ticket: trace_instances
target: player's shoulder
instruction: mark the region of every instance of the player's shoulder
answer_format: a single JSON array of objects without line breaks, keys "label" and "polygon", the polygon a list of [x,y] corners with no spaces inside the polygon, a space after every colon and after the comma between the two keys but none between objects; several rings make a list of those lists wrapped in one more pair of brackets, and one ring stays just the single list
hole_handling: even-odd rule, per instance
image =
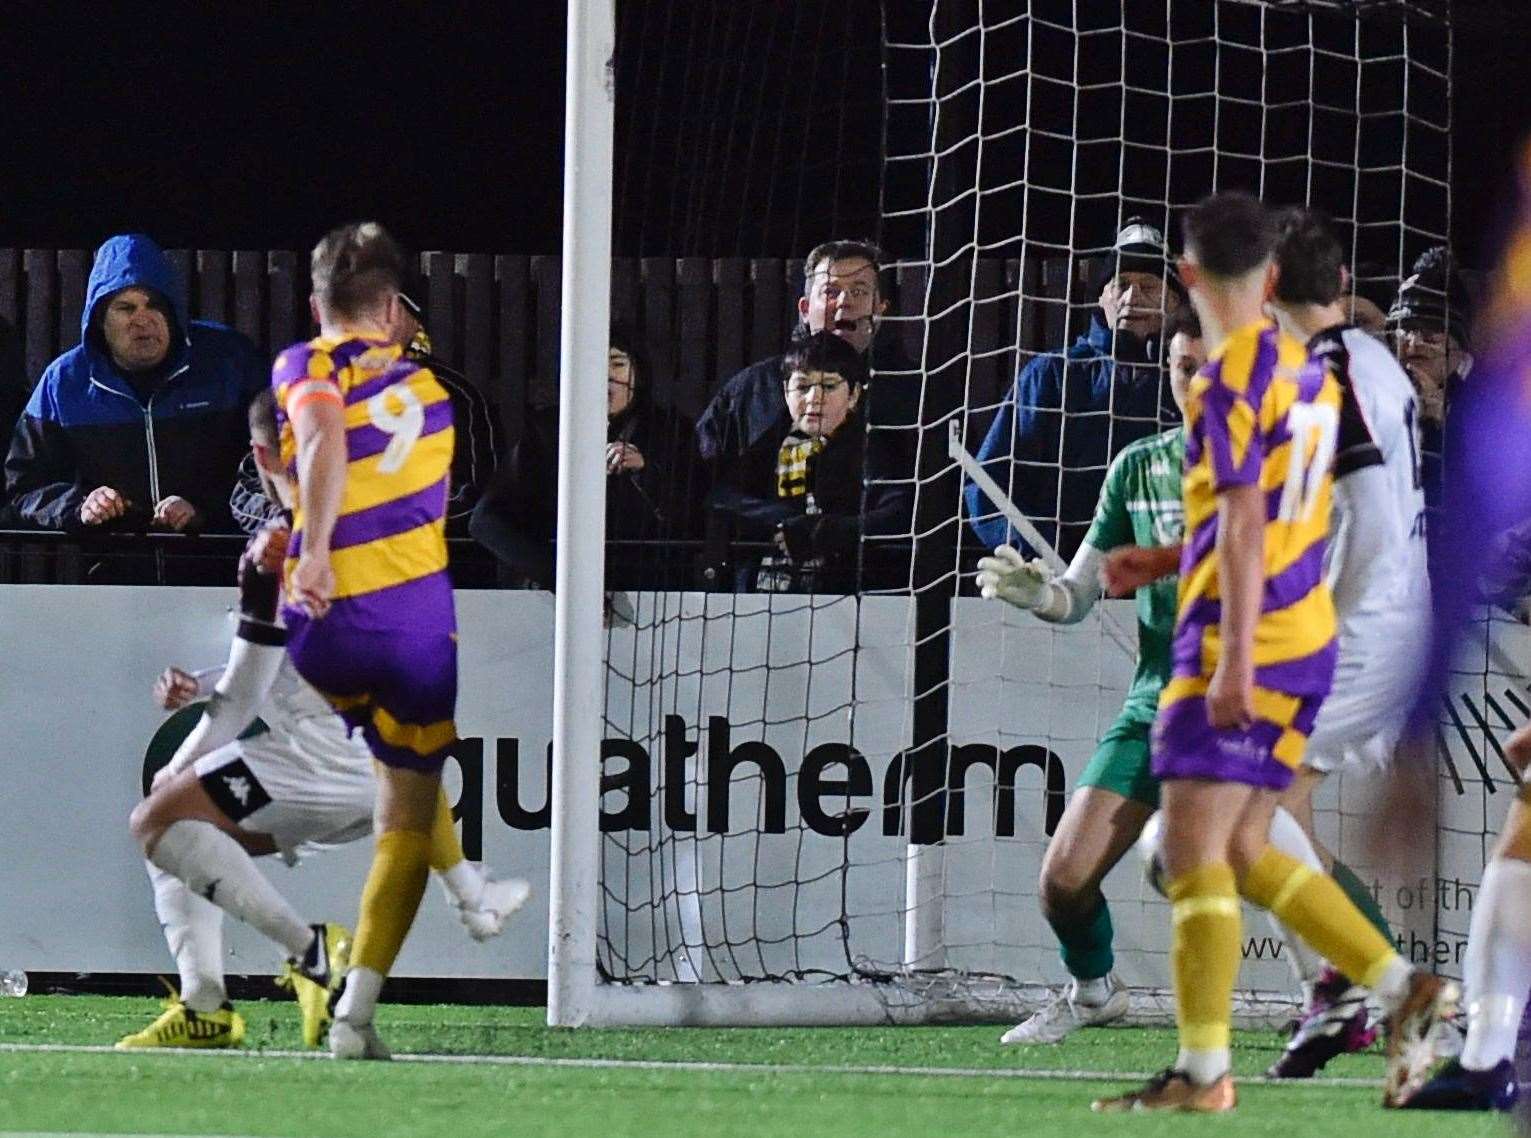
[{"label": "player's shoulder", "polygon": [[272,367],[272,382],[278,386],[304,379],[333,379],[336,369],[333,353],[335,341],[324,337],[316,338],[291,345],[278,353]]},{"label": "player's shoulder", "polygon": [[1199,389],[1221,388],[1236,394],[1258,400],[1278,368],[1289,360],[1290,352],[1274,322],[1266,320],[1252,322],[1230,332],[1192,383],[1193,392]]},{"label": "player's shoulder", "polygon": [[1392,352],[1375,338],[1358,328],[1349,327],[1342,334],[1348,373],[1344,380],[1359,390],[1374,392],[1380,396],[1388,396],[1400,402],[1413,397],[1414,389],[1406,373]]},{"label": "player's shoulder", "polygon": [[1182,453],[1184,444],[1184,428],[1178,425],[1167,430],[1132,441],[1119,452],[1112,465],[1118,468],[1126,468],[1152,464],[1169,456]]}]

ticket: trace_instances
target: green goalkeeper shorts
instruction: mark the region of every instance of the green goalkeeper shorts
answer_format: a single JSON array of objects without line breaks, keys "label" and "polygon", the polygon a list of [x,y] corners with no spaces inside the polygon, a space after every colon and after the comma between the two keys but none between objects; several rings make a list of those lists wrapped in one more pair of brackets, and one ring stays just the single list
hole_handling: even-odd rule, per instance
[{"label": "green goalkeeper shorts", "polygon": [[1134,703],[1126,706],[1101,739],[1096,750],[1078,780],[1077,785],[1102,788],[1155,809],[1159,806],[1160,784],[1152,775],[1150,767],[1150,734],[1156,711],[1156,705]]}]

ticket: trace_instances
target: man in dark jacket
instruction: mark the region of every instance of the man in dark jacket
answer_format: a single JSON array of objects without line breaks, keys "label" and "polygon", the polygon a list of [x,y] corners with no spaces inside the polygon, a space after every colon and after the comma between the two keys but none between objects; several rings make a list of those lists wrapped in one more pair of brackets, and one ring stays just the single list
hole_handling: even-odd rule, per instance
[{"label": "man in dark jacket", "polygon": [[245,408],[265,382],[264,368],[251,342],[220,324],[189,320],[175,272],[156,242],[141,234],[111,237],[98,251],[87,287],[79,344],[53,361],[40,379],[13,434],[5,469],[6,498],[25,523],[44,528],[74,530],[107,525],[180,531],[234,531],[227,504],[236,469],[246,449]]},{"label": "man in dark jacket", "polygon": [[774,543],[779,553],[745,560],[736,577],[736,588],[762,591],[843,593],[900,585],[900,564],[882,556],[882,549],[862,538],[899,533],[908,523],[911,490],[907,484],[891,480],[869,447],[865,420],[857,410],[867,386],[866,363],[854,346],[826,331],[798,339],[783,359],[777,378],[777,410],[774,423],[750,446],[723,466],[708,502],[714,511],[730,520],[737,540]]},{"label": "man in dark jacket", "polygon": [[[877,427],[875,449],[886,449],[891,461],[912,470],[914,427],[918,422],[919,385],[907,374],[914,369],[893,338],[876,338],[878,323],[888,306],[880,285],[881,251],[869,242],[838,240],[823,243],[812,250],[804,263],[804,295],[798,299],[801,335],[829,331],[852,346],[875,372],[885,373],[865,394],[862,414]],[[698,453],[708,462],[730,461],[758,442],[776,423],[781,413],[781,355],[755,362],[723,382],[696,423]]]},{"label": "man in dark jacket", "polygon": [[[1160,335],[1164,318],[1184,303],[1180,284],[1169,270],[1165,243],[1159,229],[1133,218],[1121,229],[1089,328],[1063,355],[1037,355],[1020,371],[1010,397],[1001,406],[976,456],[989,474],[1065,561],[1072,557],[1089,526],[1108,464],[1126,444],[1160,431],[1175,414],[1168,404],[1166,378],[1160,363]],[[971,528],[987,547],[1009,544],[1029,548],[978,487],[970,482],[964,488],[964,505]]]}]

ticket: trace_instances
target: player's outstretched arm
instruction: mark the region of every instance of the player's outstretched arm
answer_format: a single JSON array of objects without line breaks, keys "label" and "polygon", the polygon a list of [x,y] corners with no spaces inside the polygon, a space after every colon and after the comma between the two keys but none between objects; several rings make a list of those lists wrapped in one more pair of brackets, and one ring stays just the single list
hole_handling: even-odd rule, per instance
[{"label": "player's outstretched arm", "polygon": [[208,698],[208,703],[201,717],[167,764],[156,777],[156,783],[177,773],[201,757],[233,741],[250,725],[267,696],[279,670],[285,649],[280,643],[263,645],[236,634],[231,643],[229,658]]},{"label": "player's outstretched arm", "polygon": [[1099,574],[1100,584],[1107,594],[1114,597],[1130,595],[1139,589],[1178,572],[1182,546],[1177,545],[1156,547],[1129,545],[1117,547],[1103,556]]},{"label": "player's outstretched arm", "polygon": [[1063,574],[1053,577],[1041,559],[1026,561],[1018,551],[1007,545],[998,546],[992,555],[979,560],[977,582],[982,596],[988,599],[998,599],[1032,612],[1041,619],[1055,623],[1072,623],[1083,620],[1099,595],[1098,579],[1103,552],[1084,542]]}]

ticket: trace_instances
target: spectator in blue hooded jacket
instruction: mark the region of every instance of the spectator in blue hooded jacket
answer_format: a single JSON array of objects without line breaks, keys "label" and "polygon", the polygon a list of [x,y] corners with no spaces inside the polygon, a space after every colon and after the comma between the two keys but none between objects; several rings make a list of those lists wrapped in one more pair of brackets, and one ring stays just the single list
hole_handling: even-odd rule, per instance
[{"label": "spectator in blue hooded jacket", "polygon": [[[1136,217],[1120,230],[1089,328],[1063,355],[1038,355],[1023,367],[1007,400],[1001,405],[976,456],[987,472],[1065,561],[1071,558],[1088,529],[1108,464],[1126,444],[1161,430],[1176,415],[1167,398],[1167,378],[1160,361],[1160,335],[1165,317],[1185,303],[1181,286],[1171,271],[1162,232]],[[963,493],[965,510],[974,533],[989,548],[1004,544],[1031,549],[974,483],[966,482]]]},{"label": "spectator in blue hooded jacket", "polygon": [[265,369],[253,345],[242,335],[219,324],[189,320],[175,271],[157,243],[142,234],[113,236],[99,248],[88,282],[79,343],[47,366],[13,432],[5,467],[5,497],[23,522],[43,528],[77,530],[103,526],[136,529],[235,531],[227,504],[239,462],[246,449],[245,407],[265,382]]}]

